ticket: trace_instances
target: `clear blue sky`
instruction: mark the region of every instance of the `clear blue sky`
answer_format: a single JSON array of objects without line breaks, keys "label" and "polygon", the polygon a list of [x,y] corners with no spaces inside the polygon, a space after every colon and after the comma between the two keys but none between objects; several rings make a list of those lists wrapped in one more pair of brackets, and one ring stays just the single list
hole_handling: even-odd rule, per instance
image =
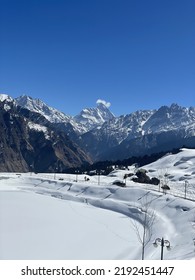
[{"label": "clear blue sky", "polygon": [[115,115],[126,114],[139,109],[151,109],[158,108],[162,105],[169,105],[174,102],[184,106],[195,106],[195,0],[28,0],[0,0],[0,92],[8,94],[13,97],[25,94],[41,99],[50,105],[70,115],[76,115],[83,107],[95,107],[97,98],[111,103],[110,109]]}]

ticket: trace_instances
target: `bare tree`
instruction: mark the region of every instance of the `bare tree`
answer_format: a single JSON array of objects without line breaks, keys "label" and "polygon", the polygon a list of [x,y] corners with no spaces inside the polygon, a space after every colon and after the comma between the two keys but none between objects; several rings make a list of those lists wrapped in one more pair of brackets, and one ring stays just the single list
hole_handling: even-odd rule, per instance
[{"label": "bare tree", "polygon": [[148,197],[149,196],[149,192],[148,192],[139,200],[141,201],[140,212],[138,219],[134,220],[132,220],[132,223],[139,241],[141,243],[142,247],[142,255],[141,253],[142,260],[144,260],[145,248],[151,239],[153,233],[152,231],[153,227],[156,217],[154,210],[151,207],[151,202]]}]

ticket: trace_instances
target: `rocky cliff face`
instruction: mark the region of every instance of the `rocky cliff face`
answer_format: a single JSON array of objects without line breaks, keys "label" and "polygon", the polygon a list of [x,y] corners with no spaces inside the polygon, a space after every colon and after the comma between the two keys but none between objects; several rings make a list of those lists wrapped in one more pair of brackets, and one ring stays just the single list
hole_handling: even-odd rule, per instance
[{"label": "rocky cliff face", "polygon": [[26,109],[25,110],[17,106],[13,100],[4,99],[0,103],[0,171],[19,172],[31,171],[40,172],[50,172],[57,171],[59,172],[71,167],[75,167],[79,166],[85,162],[90,162],[90,158],[75,144],[71,141],[65,133],[56,131],[51,127],[49,122],[42,116],[37,113],[34,113]]}]

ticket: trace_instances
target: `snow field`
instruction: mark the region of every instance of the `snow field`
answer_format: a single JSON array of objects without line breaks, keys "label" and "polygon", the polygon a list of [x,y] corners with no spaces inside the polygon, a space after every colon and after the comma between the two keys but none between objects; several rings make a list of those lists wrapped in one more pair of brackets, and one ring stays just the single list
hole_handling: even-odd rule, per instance
[{"label": "snow field", "polygon": [[[152,211],[155,215],[155,220],[152,230],[152,237],[145,249],[145,259],[160,259],[160,247],[156,248],[152,244],[157,237],[168,239],[171,245],[171,251],[164,249],[164,259],[172,260],[195,259],[195,248],[193,240],[195,236],[195,202],[175,196],[170,193],[164,194],[158,191],[156,186],[140,184],[127,180],[127,187],[123,188],[111,185],[115,179],[122,179],[126,171],[117,170],[108,176],[101,176],[101,185],[97,184],[98,180],[97,176],[91,176],[90,181],[84,182],[84,175],[78,175],[78,182],[75,182],[75,175],[63,174],[1,174],[0,179],[0,259],[100,259],[141,259],[141,245],[138,240],[134,226],[135,220],[141,236],[143,229],[143,207],[146,203],[150,203],[149,216]],[[194,193],[195,169],[191,163],[195,163],[193,150],[182,150],[179,154],[166,156],[156,162],[145,167],[150,175],[154,176],[163,168],[169,171],[169,182],[172,192],[182,189],[180,178],[190,170],[191,174],[189,179],[192,193],[188,192],[188,196]]]}]

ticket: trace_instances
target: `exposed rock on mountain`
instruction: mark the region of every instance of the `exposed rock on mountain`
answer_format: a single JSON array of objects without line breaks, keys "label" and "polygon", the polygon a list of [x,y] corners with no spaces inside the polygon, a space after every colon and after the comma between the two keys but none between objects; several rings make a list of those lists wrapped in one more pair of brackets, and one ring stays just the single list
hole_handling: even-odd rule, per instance
[{"label": "exposed rock on mountain", "polygon": [[45,172],[62,171],[67,168],[79,166],[85,162],[90,162],[90,158],[75,144],[71,141],[65,133],[61,132],[56,132],[49,124],[51,123],[38,113],[35,113],[26,109],[23,109],[16,105],[12,99],[4,98],[6,99],[1,98],[0,107],[0,170],[4,171],[23,172],[32,170],[36,172]]}]

